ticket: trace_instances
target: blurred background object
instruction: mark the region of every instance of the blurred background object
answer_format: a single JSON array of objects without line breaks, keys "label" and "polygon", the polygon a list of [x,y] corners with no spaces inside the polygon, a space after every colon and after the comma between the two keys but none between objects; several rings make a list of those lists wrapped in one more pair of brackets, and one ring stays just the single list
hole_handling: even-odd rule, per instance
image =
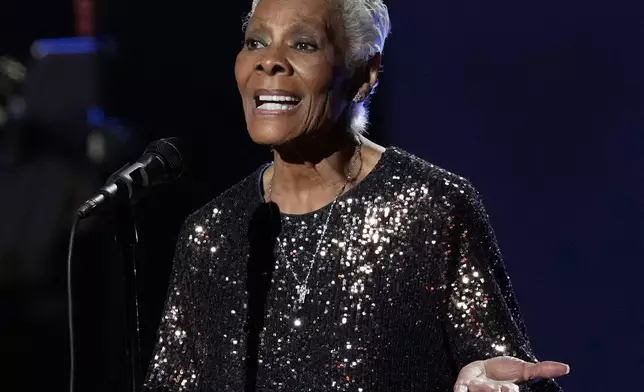
[{"label": "blurred background object", "polygon": [[[28,1],[3,2],[0,17],[0,183],[0,300],[3,312],[0,322],[0,339],[3,373],[12,375],[3,382],[3,391],[62,391],[67,389],[69,363],[67,330],[66,265],[67,242],[73,210],[101,185],[106,175],[126,159],[132,139],[123,125],[112,119],[100,118],[92,109],[99,105],[99,58],[91,37],[75,37],[72,5],[62,1]],[[81,390],[118,390],[116,378],[106,374],[110,371],[118,373],[119,358],[110,355],[119,331],[118,288],[115,299],[111,290],[120,284],[118,272],[113,266],[110,223],[97,218],[87,222],[80,228],[76,254],[78,261],[74,267],[77,315]],[[99,386],[88,388],[89,382],[98,382]]]}]

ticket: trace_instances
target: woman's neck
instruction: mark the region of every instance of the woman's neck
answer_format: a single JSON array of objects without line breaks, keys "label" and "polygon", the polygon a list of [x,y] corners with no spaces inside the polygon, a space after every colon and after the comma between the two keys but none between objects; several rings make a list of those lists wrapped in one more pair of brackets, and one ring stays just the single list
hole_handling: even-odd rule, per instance
[{"label": "woman's neck", "polygon": [[333,138],[335,144],[328,140],[311,140],[303,142],[297,142],[302,144],[277,147],[274,152],[274,165],[266,171],[263,180],[267,198],[279,205],[281,212],[292,214],[304,214],[321,208],[332,202],[338,195],[352,187],[371,171],[385,149],[361,137],[348,134],[339,138]]},{"label": "woman's neck", "polygon": [[267,197],[279,205],[283,212],[300,214],[309,212],[320,208],[331,202],[343,189],[348,177],[353,179],[357,174],[360,157],[356,155],[358,142],[355,136],[348,134],[333,138],[302,138],[287,145],[276,147],[274,151],[274,164],[266,177],[268,177]]}]

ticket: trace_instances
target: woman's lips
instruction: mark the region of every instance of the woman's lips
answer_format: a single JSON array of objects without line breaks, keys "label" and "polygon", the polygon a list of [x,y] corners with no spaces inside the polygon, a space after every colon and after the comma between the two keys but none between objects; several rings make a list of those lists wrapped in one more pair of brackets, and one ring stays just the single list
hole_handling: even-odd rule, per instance
[{"label": "woman's lips", "polygon": [[255,106],[254,110],[255,114],[266,115],[271,115],[288,114],[298,107],[302,99],[297,95],[295,93],[283,90],[258,90],[255,94],[254,100]]}]

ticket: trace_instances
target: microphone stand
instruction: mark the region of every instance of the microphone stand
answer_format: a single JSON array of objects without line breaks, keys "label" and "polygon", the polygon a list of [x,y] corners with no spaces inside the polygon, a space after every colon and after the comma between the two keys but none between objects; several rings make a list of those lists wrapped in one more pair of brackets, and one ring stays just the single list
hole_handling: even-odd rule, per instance
[{"label": "microphone stand", "polygon": [[136,281],[136,246],[138,242],[138,236],[134,217],[129,199],[125,198],[116,202],[115,209],[116,226],[115,231],[115,238],[121,253],[123,264],[123,274],[125,310],[125,381],[128,392],[139,392],[142,386],[143,378],[141,359],[139,334],[138,299]]}]

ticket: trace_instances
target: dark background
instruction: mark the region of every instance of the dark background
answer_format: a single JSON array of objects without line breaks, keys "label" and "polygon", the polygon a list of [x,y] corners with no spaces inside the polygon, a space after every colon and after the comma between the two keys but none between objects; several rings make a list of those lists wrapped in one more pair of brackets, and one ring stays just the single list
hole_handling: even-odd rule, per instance
[{"label": "dark background", "polygon": [[[566,391],[607,391],[638,390],[637,377],[644,368],[644,321],[639,288],[644,272],[644,31],[641,5],[636,1],[433,1],[389,0],[393,31],[385,48],[384,71],[372,107],[370,138],[383,145],[396,145],[471,180],[483,194],[539,358],[570,362],[572,374],[560,380]],[[0,55],[10,55],[29,66],[27,82],[19,93],[27,97],[27,116],[1,132],[4,149],[11,131],[20,135],[23,159],[0,165],[3,216],[1,266],[23,265],[25,260],[40,260],[41,273],[3,280],[2,351],[2,366],[12,375],[3,390],[66,390],[68,368],[64,280],[66,236],[70,221],[61,211],[71,211],[125,161],[138,158],[147,143],[160,137],[183,136],[193,163],[185,177],[137,205],[142,346],[144,362],[148,362],[166,291],[175,238],[184,217],[271,158],[267,150],[253,145],[246,133],[232,69],[242,39],[241,21],[251,1],[225,4],[192,0],[174,2],[110,0],[96,3],[96,35],[107,49],[95,54],[57,55],[35,60],[28,53],[34,39],[75,36],[73,4],[65,1],[5,0],[0,11]],[[104,216],[82,223],[74,260],[78,391],[117,391],[122,381],[120,261],[112,244],[111,217]],[[105,139],[105,160],[89,159],[85,144],[97,133]]]}]

